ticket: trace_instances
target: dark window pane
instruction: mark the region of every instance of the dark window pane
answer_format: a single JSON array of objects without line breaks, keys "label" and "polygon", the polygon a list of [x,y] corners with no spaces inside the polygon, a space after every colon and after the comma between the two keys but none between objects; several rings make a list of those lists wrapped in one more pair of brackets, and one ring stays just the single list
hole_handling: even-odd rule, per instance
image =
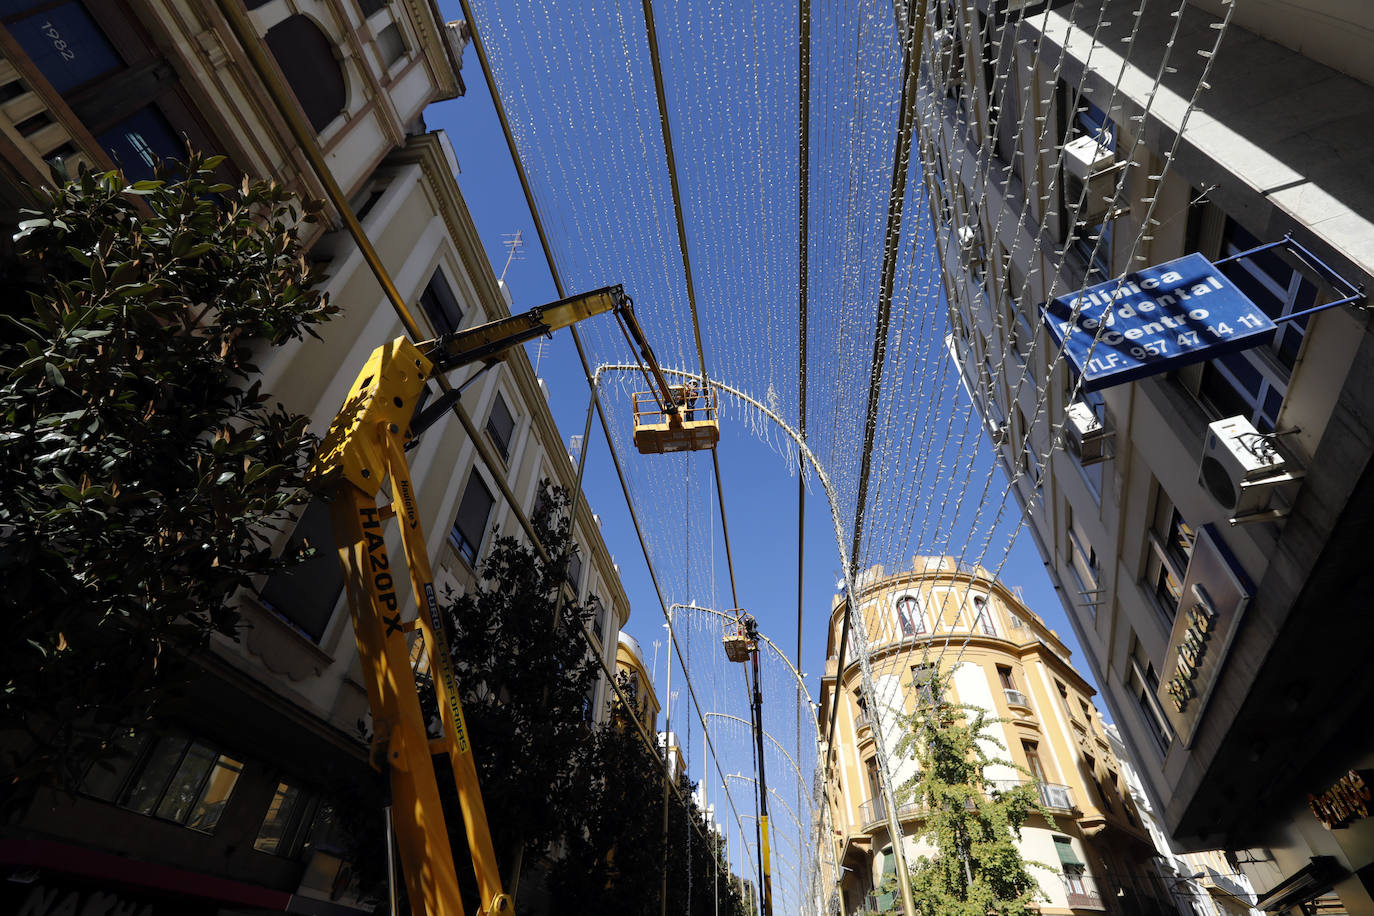
[{"label": "dark window pane", "polygon": [[334,55],[333,42],[306,16],[294,15],[270,29],[265,38],[267,44],[315,131],[319,133],[344,111],[346,103],[346,87],[344,75]]},{"label": "dark window pane", "polygon": [[213,833],[242,770],[242,762],[223,755],[218,755],[214,767],[205,783],[198,800],[191,813],[186,825],[190,828],[208,834]]},{"label": "dark window pane", "polygon": [[364,16],[370,16],[384,8],[386,5],[386,0],[360,0],[359,4]]},{"label": "dark window pane", "polygon": [[339,822],[335,807],[329,803],[320,805],[310,826],[309,834],[304,844],[304,848],[342,856],[348,851],[348,835]]},{"label": "dark window pane", "polygon": [[566,581],[576,593],[579,589],[583,566],[583,561],[579,553],[574,549],[569,556],[566,574]]},{"label": "dark window pane", "polygon": [[143,814],[150,814],[160,799],[169,779],[179,763],[188,743],[185,739],[169,736],[160,739],[128,794],[122,806]]},{"label": "dark window pane", "polygon": [[497,447],[503,459],[508,459],[510,454],[510,446],[514,430],[514,419],[502,395],[498,392],[495,397],[486,428],[488,433]]},{"label": "dark window pane", "polygon": [[287,549],[293,551],[305,545],[314,548],[315,553],[299,565],[271,577],[260,594],[261,599],[275,612],[295,625],[312,640],[318,642],[326,630],[343,587],[343,570],[337,555],[329,506],[318,499],[309,505],[293,533]]},{"label": "dark window pane", "polygon": [[436,271],[423,292],[420,301],[437,334],[442,335],[451,333],[461,326],[463,312],[441,271]]},{"label": "dark window pane", "polygon": [[107,756],[92,764],[82,783],[82,792],[104,801],[113,802],[117,798],[119,791],[138,760],[140,754],[147,741],[147,734],[131,729],[124,729],[114,740]]},{"label": "dark window pane", "polygon": [[471,474],[462,500],[460,504],[457,518],[451,533],[451,539],[461,554],[471,562],[476,561],[494,499],[475,469]]},{"label": "dark window pane", "polygon": [[158,108],[150,105],[141,109],[95,138],[123,171],[128,180],[134,181],[152,178],[157,159],[184,159],[187,153],[184,143]]},{"label": "dark window pane", "polygon": [[218,755],[211,749],[198,743],[193,745],[183,758],[159,804],[156,809],[156,816],[184,824],[192,807],[199,798],[201,788]]},{"label": "dark window pane", "polygon": [[302,796],[301,789],[284,783],[279,783],[254,844],[254,849],[262,852],[274,854],[289,854],[289,842],[286,835]]},{"label": "dark window pane", "polygon": [[57,91],[64,94],[122,66],[123,62],[98,26],[79,2],[67,2],[7,25],[11,34]]}]

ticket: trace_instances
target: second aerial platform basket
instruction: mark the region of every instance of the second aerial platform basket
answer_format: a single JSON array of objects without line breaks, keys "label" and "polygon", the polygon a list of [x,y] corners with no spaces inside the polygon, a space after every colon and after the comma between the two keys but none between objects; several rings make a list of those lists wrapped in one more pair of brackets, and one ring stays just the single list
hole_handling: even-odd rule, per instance
[{"label": "second aerial platform basket", "polygon": [[742,616],[724,624],[723,645],[729,662],[746,662],[749,658],[750,653],[757,649],[757,640]]},{"label": "second aerial platform basket", "polygon": [[676,411],[666,410],[659,394],[649,391],[636,392],[633,396],[635,446],[642,454],[658,454],[714,448],[719,440],[718,405],[717,394],[714,388],[690,384],[682,386],[672,386],[670,390]]}]

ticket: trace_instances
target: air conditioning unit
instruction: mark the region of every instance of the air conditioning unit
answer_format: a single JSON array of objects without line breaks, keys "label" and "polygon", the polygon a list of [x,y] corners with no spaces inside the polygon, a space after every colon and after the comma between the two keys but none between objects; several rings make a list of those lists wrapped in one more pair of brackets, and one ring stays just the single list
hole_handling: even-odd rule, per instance
[{"label": "air conditioning unit", "polygon": [[1200,464],[1199,478],[1202,485],[1231,515],[1233,525],[1256,513],[1263,514],[1268,507],[1274,490],[1301,476],[1281,454],[1272,438],[1259,433],[1245,416],[1236,416],[1209,424]]},{"label": "air conditioning unit", "polygon": [[933,32],[931,47],[931,63],[934,71],[933,75],[936,80],[943,80],[947,86],[952,87],[962,84],[963,78],[961,62],[959,58],[958,47],[959,38],[953,27],[944,27]]},{"label": "air conditioning unit", "polygon": [[1081,401],[1075,401],[1066,408],[1065,432],[1069,448],[1083,466],[1090,465],[1106,460],[1109,456],[1110,431],[1098,417],[1093,407]]},{"label": "air conditioning unit", "polygon": [[1086,135],[1073,139],[1064,145],[1064,171],[1077,182],[1065,182],[1066,196],[1070,207],[1078,200],[1082,189],[1087,187],[1077,219],[1082,222],[1093,223],[1106,216],[1112,207],[1116,186],[1115,153],[1095,135]]},{"label": "air conditioning unit", "polygon": [[956,235],[959,249],[960,263],[963,268],[972,270],[982,268],[985,262],[984,253],[979,231],[974,225],[965,225],[957,228]]}]

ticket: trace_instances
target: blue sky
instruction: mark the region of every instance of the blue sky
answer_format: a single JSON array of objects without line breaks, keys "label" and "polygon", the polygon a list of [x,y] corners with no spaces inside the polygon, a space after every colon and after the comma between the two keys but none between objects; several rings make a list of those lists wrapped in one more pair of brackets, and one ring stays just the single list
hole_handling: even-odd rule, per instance
[{"label": "blue sky", "polygon": [[[796,191],[794,67],[787,31],[729,19],[739,11],[709,1],[695,26],[686,11],[658,25],[707,357],[714,378],[737,385],[796,421]],[[587,52],[573,24],[565,46],[520,48],[520,17],[481,8],[478,16],[492,18],[503,89],[569,291],[623,281],[665,366],[696,369],[657,124],[643,61],[643,24],[610,22],[585,25],[610,36]],[[849,525],[859,441],[854,403],[867,386],[873,294],[892,139],[882,85],[855,99],[822,80],[830,70],[881,73],[884,62],[817,43],[813,111],[824,109],[813,135],[811,395],[808,399],[817,450],[834,468]],[[966,396],[957,390],[942,351],[940,303],[918,298],[933,287],[919,238],[902,262],[915,297],[899,305],[885,391],[890,391],[876,453],[870,504],[893,516],[872,525],[872,556],[906,558],[940,529],[955,532],[949,550],[989,537],[988,566],[999,563],[1017,518],[1014,504],[992,519],[1007,484],[977,426],[970,437]],[[731,408],[724,413],[719,455],[739,601],[790,657],[797,643],[797,480],[777,443],[760,440],[755,416]],[[642,458],[628,444],[627,387],[614,383],[603,390],[667,600],[732,607],[707,457]],[[469,48],[463,66],[467,97],[430,107],[425,120],[449,133],[461,167],[458,181],[497,273],[505,261],[504,237],[521,230],[527,247],[506,276],[518,310],[557,298],[474,50]],[[632,604],[629,631],[656,665],[660,697],[667,672],[663,618],[600,427],[594,423],[585,487]],[[828,615],[840,567],[830,515],[818,486],[808,495],[802,669],[814,694],[823,665]],[[702,709],[747,717],[746,700],[707,620],[682,627]],[[564,442],[582,431],[589,392],[567,331],[546,343],[540,365]],[[1028,533],[1012,544],[1001,577],[1083,658]],[[776,674],[765,678],[766,728],[788,747],[797,738],[791,690]],[[693,778],[702,774],[701,729],[685,712],[680,668],[673,686],[680,699],[673,727],[685,738]],[[713,732],[724,770],[752,770],[746,733]],[[855,48],[884,41],[884,19],[872,14],[852,36]],[[607,329],[589,328],[588,344],[595,362],[615,359]],[[941,509],[941,474],[956,482],[965,503]],[[701,42],[673,41],[674,28],[724,34]],[[623,53],[631,86],[606,69]],[[993,509],[975,517],[986,480]],[[586,61],[557,59],[562,48],[594,56]],[[448,18],[462,18],[456,0],[443,0]],[[920,215],[915,188],[908,210],[914,225]],[[786,768],[769,754],[770,773]],[[774,155],[790,143],[791,159]],[[841,135],[846,122],[858,140]]]}]

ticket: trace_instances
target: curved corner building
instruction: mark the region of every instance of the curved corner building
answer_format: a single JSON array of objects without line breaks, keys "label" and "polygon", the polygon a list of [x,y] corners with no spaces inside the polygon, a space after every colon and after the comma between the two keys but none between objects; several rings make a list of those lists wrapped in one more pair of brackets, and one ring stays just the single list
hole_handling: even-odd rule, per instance
[{"label": "curved corner building", "polygon": [[[901,908],[895,896],[881,891],[895,864],[876,746],[882,739],[898,787],[915,774],[915,761],[898,757],[899,715],[912,713],[923,684],[935,670],[950,678],[951,701],[981,707],[997,719],[984,734],[1000,739],[1007,752],[989,750],[1039,777],[1041,799],[1054,822],[1036,814],[1023,828],[1020,844],[1023,859],[1050,866],[1030,868],[1045,895],[1042,914],[1113,913],[1129,916],[1178,913],[1149,861],[1155,851],[1124,786],[1120,767],[1092,698],[1095,692],[1070,664],[1068,651],[1054,632],[1007,587],[982,568],[962,566],[950,557],[916,557],[912,569],[889,574],[876,565],[857,577],[858,620],[863,620],[875,690],[871,703],[864,699],[854,633],[850,634],[842,671],[837,654],[848,596],[835,596],[830,617],[827,662],[820,701],[821,735],[828,734],[835,691],[840,691],[826,783],[833,859],[839,866],[830,911],[848,914]],[[898,811],[908,866],[930,847],[918,839],[922,819],[915,804]],[[984,775],[995,784],[1029,779],[1012,766],[992,765]]]}]

